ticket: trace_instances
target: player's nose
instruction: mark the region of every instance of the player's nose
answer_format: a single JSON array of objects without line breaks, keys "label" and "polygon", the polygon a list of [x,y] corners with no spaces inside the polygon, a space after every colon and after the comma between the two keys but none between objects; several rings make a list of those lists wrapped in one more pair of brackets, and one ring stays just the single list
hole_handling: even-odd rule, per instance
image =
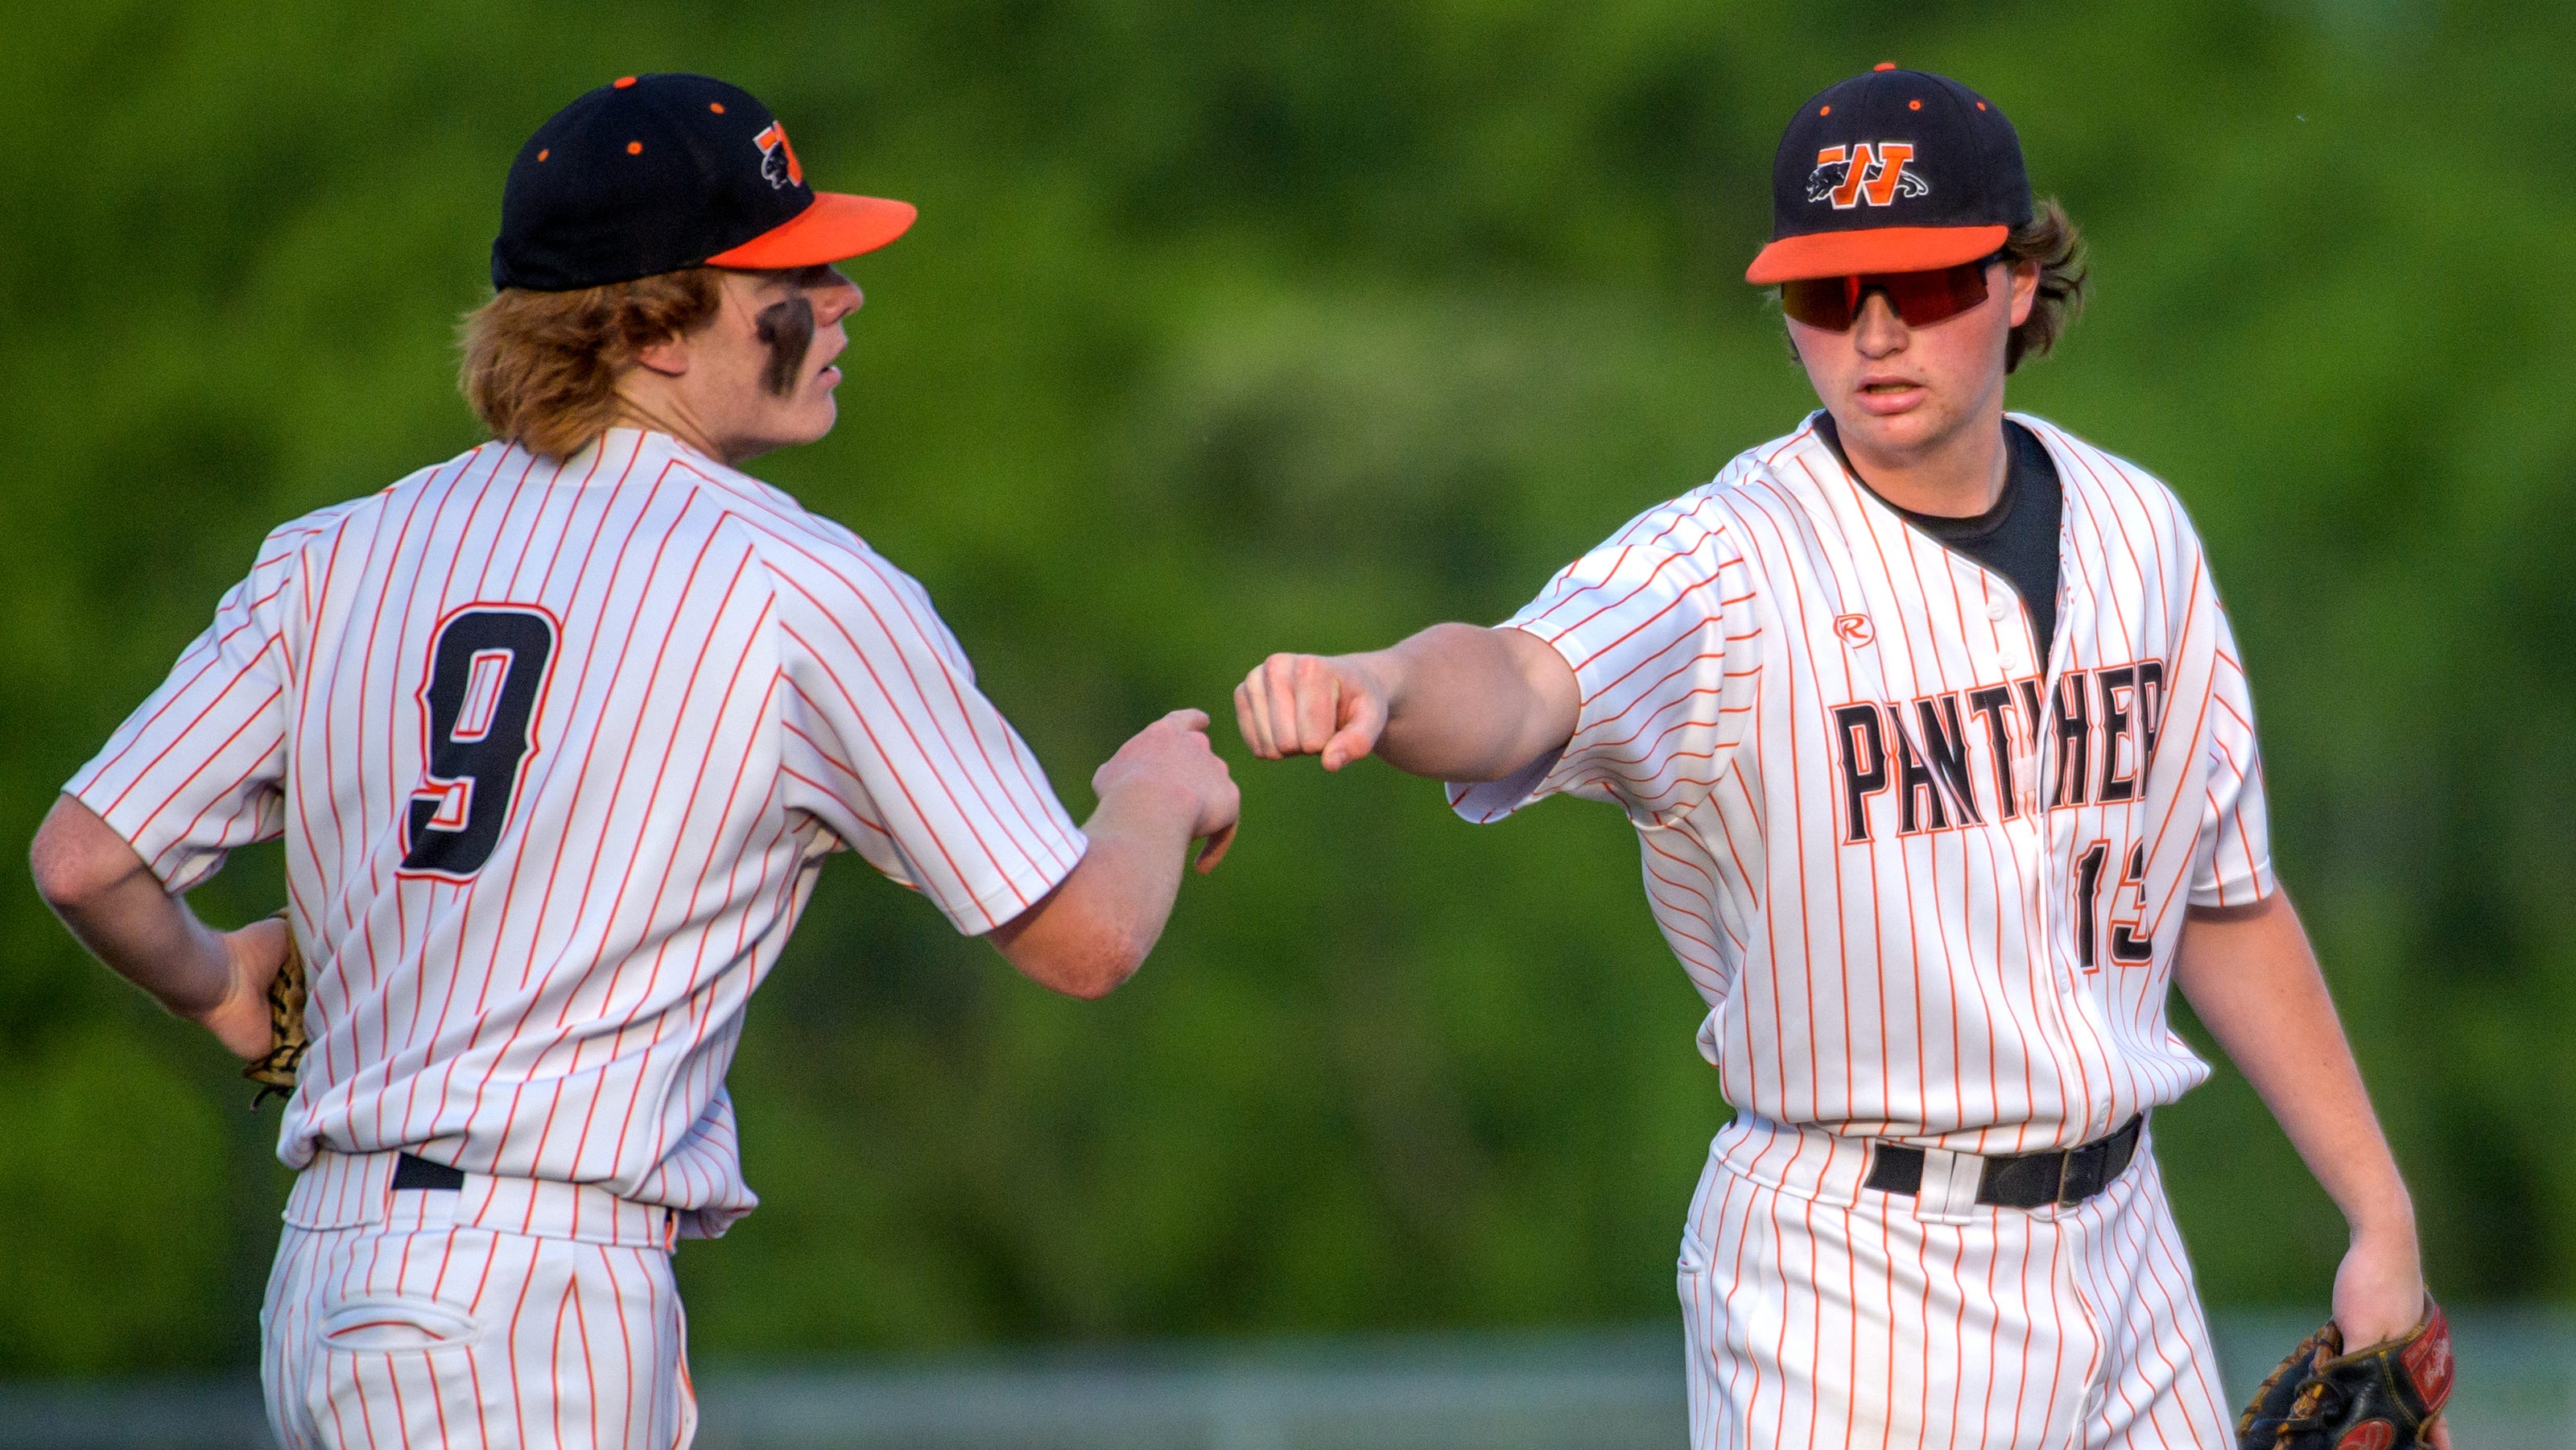
[{"label": "player's nose", "polygon": [[1881,357],[1902,348],[1908,339],[1908,330],[1883,291],[1873,291],[1864,296],[1860,312],[1853,325],[1852,334],[1855,347],[1867,357]]},{"label": "player's nose", "polygon": [[860,309],[864,302],[864,293],[854,284],[845,280],[815,293],[811,299],[816,310],[818,325],[827,325],[839,321]]}]

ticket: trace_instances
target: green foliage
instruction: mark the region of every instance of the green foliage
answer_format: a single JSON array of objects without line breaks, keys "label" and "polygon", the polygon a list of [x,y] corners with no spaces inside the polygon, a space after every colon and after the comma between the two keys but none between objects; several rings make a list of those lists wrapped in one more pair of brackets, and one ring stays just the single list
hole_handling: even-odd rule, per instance
[{"label": "green foliage", "polygon": [[[1800,97],[1883,56],[1963,74],[2019,121],[2035,174],[2089,229],[2098,294],[2059,356],[2016,379],[2014,399],[2146,464],[2178,487],[2207,532],[2261,702],[2282,871],[2298,890],[2418,1195],[2437,1286],[2462,1299],[2576,1289],[2575,964],[2555,911],[2576,889],[2563,838],[2576,791],[2576,425],[2557,325],[2576,211],[2552,153],[2576,106],[2559,73],[2576,29],[2555,7],[2333,0],[2141,5],[1152,3],[530,7],[88,3],[0,19],[14,84],[0,95],[0,287],[14,462],[0,547],[0,816],[31,829],[60,783],[155,682],[277,519],[378,486],[477,437],[452,387],[451,319],[479,299],[501,172],[523,135],[571,94],[625,70],[702,69],[747,83],[788,118],[817,181],[920,202],[913,235],[852,269],[866,291],[834,438],[759,467],[920,574],[1079,814],[1091,765],[1163,708],[1211,706],[1269,649],[1368,646],[1438,618],[1496,618],[1622,519],[1791,426],[1810,400],[1742,266],[1765,233],[1770,148]],[[1698,1009],[1643,911],[1628,830],[1613,812],[1563,804],[1481,832],[1384,767],[1253,766],[1221,728],[1246,790],[1246,835],[1134,984],[1100,1005],[1052,1000],[865,870],[836,865],[754,1017],[733,1077],[760,1214],[680,1258],[701,1353],[814,1353],[1019,1339],[1642,1318],[1668,1313],[1674,1232],[1722,1102],[1690,1043]],[[0,894],[0,1373],[243,1362],[285,1180],[220,1053],[87,964],[25,886]],[[2159,1119],[2167,1170],[2213,1299],[2322,1302],[2341,1227],[2240,1081],[2227,1074]],[[249,853],[198,904],[231,922],[276,898],[274,852]]]},{"label": "green foliage", "polygon": [[0,1363],[52,1371],[99,1371],[199,1355],[203,1345],[233,1336],[240,1326],[222,1323],[227,1214],[221,1134],[213,1119],[219,1107],[172,1062],[148,1052],[131,1037],[93,1028],[60,1031],[34,1058],[15,1060],[0,1078],[0,1182],[9,1186],[0,1226],[15,1247],[0,1269]]}]

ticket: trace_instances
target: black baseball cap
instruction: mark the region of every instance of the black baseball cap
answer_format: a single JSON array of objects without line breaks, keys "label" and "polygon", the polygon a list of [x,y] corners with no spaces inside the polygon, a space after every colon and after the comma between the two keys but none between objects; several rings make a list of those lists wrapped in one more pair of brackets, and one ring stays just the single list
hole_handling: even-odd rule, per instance
[{"label": "black baseball cap", "polygon": [[1774,237],[1746,271],[1746,280],[1759,285],[1860,273],[1932,270],[1975,261],[2000,249],[2010,229],[2032,220],[2033,198],[2016,132],[1995,105],[1947,76],[1896,68],[1892,61],[1810,97],[1788,124],[1774,161]]},{"label": "black baseball cap", "polygon": [[522,147],[505,182],[500,233],[493,246],[491,275],[494,287],[565,292],[702,265],[754,269],[792,268],[844,260],[892,242],[912,224],[917,209],[905,202],[811,189],[783,126],[761,101],[729,83],[693,74],[627,76],[584,94],[548,119]]}]

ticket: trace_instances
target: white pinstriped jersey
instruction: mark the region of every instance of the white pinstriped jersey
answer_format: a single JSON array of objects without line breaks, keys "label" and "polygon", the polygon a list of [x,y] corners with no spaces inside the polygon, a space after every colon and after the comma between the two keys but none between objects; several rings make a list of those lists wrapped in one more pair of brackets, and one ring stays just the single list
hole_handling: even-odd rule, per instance
[{"label": "white pinstriped jersey", "polygon": [[1700,1042],[1737,1109],[1766,1119],[1969,1152],[2006,1153],[2076,1145],[2194,1087],[2209,1070],[2169,1028],[2164,1004],[2186,904],[2250,903],[2272,890],[2263,792],[2247,687],[2200,543],[2178,502],[2157,479],[2039,420],[2020,417],[2047,445],[2064,487],[2056,639],[2042,662],[2012,583],[1921,533],[1851,479],[1812,426],[1738,457],[1711,483],[1648,511],[1563,571],[1509,623],[1553,644],[1576,670],[1583,705],[1567,749],[1507,781],[1449,788],[1460,814],[1489,821],[1558,791],[1622,805],[1640,831],[1645,887],[1658,924],[1710,1008]]},{"label": "white pinstriped jersey", "polygon": [[405,1147],[476,1173],[596,1184],[624,1198],[686,1210],[685,1232],[717,1233],[757,1202],[742,1179],[724,1080],[748,996],[775,961],[828,852],[848,847],[927,896],[964,932],[1008,921],[1068,874],[1086,847],[1021,738],[976,688],[971,666],[922,589],[846,529],[663,435],[619,429],[561,465],[497,443],[280,528],[164,683],[67,787],[130,843],[174,892],[207,879],[234,845],[284,835],[294,928],[312,969],[311,1045],[282,1128],[281,1158],[301,1168],[319,1147],[349,1153]]}]

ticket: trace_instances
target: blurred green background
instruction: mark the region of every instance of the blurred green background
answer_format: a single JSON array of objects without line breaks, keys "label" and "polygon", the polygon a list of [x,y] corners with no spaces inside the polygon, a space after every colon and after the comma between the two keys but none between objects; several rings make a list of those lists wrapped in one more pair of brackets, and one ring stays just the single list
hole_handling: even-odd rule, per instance
[{"label": "blurred green background", "polygon": [[[0,387],[11,423],[0,544],[0,820],[23,842],[58,786],[156,682],[276,520],[380,485],[479,438],[452,385],[452,321],[481,298],[501,176],[521,137],[570,96],[625,71],[704,69],[751,86],[786,119],[818,184],[916,200],[918,228],[850,269],[865,290],[833,438],[755,466],[922,577],[1079,816],[1094,763],[1166,707],[1211,707],[1268,650],[1362,648],[1440,618],[1500,618],[1568,556],[1797,420],[1810,400],[1763,297],[1738,279],[1767,228],[1767,167],[1780,124],[1806,94],[1883,58],[1954,73],[1999,101],[2094,244],[2096,302],[2055,358],[2016,378],[2013,397],[2170,479],[2206,531],[2257,687],[2283,873],[2304,906],[2419,1203],[2435,1287],[2453,1300],[2567,1299],[2576,1288],[2576,956],[2566,924],[2576,765],[2576,361],[2567,353],[2576,29],[2563,6],[2494,3],[1820,4],[1148,0],[380,7],[162,2],[22,6],[1,20]],[[1255,765],[1221,729],[1245,792],[1245,835],[1134,983],[1100,1005],[1052,999],[849,858],[836,863],[753,1018],[733,1079],[759,1214],[679,1257],[700,1356],[802,1356],[991,1343],[1636,1320],[1670,1314],[1673,1243],[1721,1102],[1691,1043],[1699,1008],[1650,926],[1621,817],[1568,803],[1480,832],[1393,771]],[[0,1376],[245,1365],[287,1175],[222,1051],[86,961],[18,874],[0,892]],[[2213,1303],[2323,1306],[2342,1228],[2240,1080],[2228,1072],[2158,1120],[2175,1196]],[[197,904],[232,923],[280,898],[275,847],[245,852]]]}]

